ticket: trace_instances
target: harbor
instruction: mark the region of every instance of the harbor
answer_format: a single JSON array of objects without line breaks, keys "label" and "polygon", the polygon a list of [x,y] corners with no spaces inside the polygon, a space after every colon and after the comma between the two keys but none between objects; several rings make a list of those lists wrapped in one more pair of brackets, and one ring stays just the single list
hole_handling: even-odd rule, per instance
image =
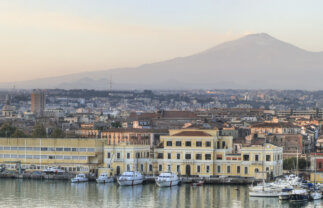
[{"label": "harbor", "polygon": [[[33,180],[11,179],[0,179],[0,186],[7,188],[0,190],[2,201],[0,207],[62,207],[121,207],[177,207],[181,208],[188,207],[241,207],[260,208],[269,207],[286,208],[291,206],[289,202],[279,200],[278,198],[271,198],[249,197],[249,190],[247,185],[206,185],[195,187],[185,184],[168,188],[161,188],[153,184],[149,184],[133,186],[120,186],[115,183],[98,184],[94,182],[80,183],[74,183],[58,180]],[[318,207],[323,206],[323,202],[319,200],[317,201],[311,201],[303,203],[300,207]]]}]

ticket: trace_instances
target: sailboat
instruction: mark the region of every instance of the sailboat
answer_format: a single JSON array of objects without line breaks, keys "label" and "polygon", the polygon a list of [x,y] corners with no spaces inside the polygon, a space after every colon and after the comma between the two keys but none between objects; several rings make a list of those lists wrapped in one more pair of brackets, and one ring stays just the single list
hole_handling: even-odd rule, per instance
[{"label": "sailboat", "polygon": [[322,198],[322,193],[318,191],[317,192],[316,183],[316,151],[314,154],[314,185],[313,189],[314,188],[313,192],[310,193],[310,199],[314,200],[318,200]]}]

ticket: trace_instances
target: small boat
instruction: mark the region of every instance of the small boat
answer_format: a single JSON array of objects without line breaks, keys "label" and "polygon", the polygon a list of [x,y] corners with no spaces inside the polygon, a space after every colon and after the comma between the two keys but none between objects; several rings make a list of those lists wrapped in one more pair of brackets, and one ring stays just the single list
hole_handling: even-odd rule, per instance
[{"label": "small boat", "polygon": [[179,179],[176,173],[168,172],[162,172],[157,178],[155,181],[158,186],[161,187],[169,187],[178,185],[180,180]]},{"label": "small boat", "polygon": [[65,173],[65,171],[59,168],[55,167],[48,167],[47,169],[43,170],[44,173],[49,174],[54,174]]},{"label": "small boat", "polygon": [[97,183],[109,183],[114,181],[113,177],[109,177],[107,173],[101,173],[103,174],[99,174],[101,175],[96,179]]},{"label": "small boat", "polygon": [[196,182],[191,184],[191,186],[202,186],[204,183],[205,182],[201,180],[201,181]]},{"label": "small boat", "polygon": [[77,176],[71,179],[72,184],[73,183],[86,182],[88,181],[88,178],[84,175],[86,174],[77,174],[79,175],[75,175]]},{"label": "small boat", "polygon": [[128,172],[124,172],[117,180],[119,185],[124,186],[131,186],[135,185],[142,184],[144,179],[143,175],[139,172],[135,171],[126,171]]},{"label": "small boat", "polygon": [[282,190],[279,194],[279,199],[282,200],[289,200],[290,194],[291,194],[293,189],[285,188],[286,189],[282,189]]},{"label": "small boat", "polygon": [[322,198],[322,194],[320,192],[316,191],[315,191],[311,193],[310,194],[310,199],[313,200],[318,200]]},{"label": "small boat", "polygon": [[275,190],[263,190],[261,191],[255,191],[249,192],[249,196],[252,197],[279,197],[279,192],[278,192]]},{"label": "small boat", "polygon": [[309,197],[308,192],[307,194],[307,190],[303,189],[296,189],[298,190],[293,190],[291,194],[290,193],[289,201],[292,202],[303,202],[308,201]]}]

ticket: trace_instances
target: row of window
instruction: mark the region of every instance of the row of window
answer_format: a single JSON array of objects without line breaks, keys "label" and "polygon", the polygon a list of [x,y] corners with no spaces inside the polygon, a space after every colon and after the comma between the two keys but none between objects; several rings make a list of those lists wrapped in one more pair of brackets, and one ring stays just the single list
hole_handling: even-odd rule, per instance
[{"label": "row of window", "polygon": [[[149,156],[149,152],[139,152],[135,153],[135,158],[148,158]],[[119,159],[121,158],[121,153],[119,152],[116,153],[116,158]],[[112,153],[111,152],[107,152],[107,158],[111,158],[112,157]],[[130,159],[130,154],[128,151],[126,154],[126,158],[129,159]]]},{"label": "row of window", "polygon": [[[210,160],[212,159],[211,154],[204,154],[204,160]],[[197,160],[201,160],[203,159],[202,154],[195,154],[195,159]],[[192,154],[186,153],[188,154],[183,155],[185,156],[184,158],[188,160],[191,159],[192,159]],[[158,159],[162,159],[164,158],[164,154],[162,153],[158,153],[157,157]],[[172,155],[171,153],[167,153],[167,159],[172,159]],[[176,155],[176,159],[181,159],[181,154],[177,153]]]},{"label": "row of window", "polygon": [[0,154],[0,158],[9,158],[30,159],[55,159],[60,160],[58,159],[65,160],[87,160],[87,156],[73,156],[55,155],[25,155],[7,154]]},{"label": "row of window", "polygon": [[[248,155],[246,154],[247,155],[243,155],[243,160],[245,161],[249,161],[250,159],[249,153]],[[266,161],[271,161],[271,155],[266,155]],[[255,161],[259,161],[260,157],[259,155],[255,155]],[[277,155],[277,159],[280,160],[280,155]]]},{"label": "row of window", "polygon": [[[185,141],[185,146],[188,147],[192,146],[192,142],[190,141]],[[182,141],[177,141],[176,140],[175,145],[179,147],[182,146]],[[202,141],[196,141],[196,146],[198,147],[202,147]],[[171,141],[167,141],[166,144],[166,146],[173,146],[173,142]],[[205,144],[206,147],[211,147],[211,143],[210,141],[206,141]]]},{"label": "row of window", "polygon": [[25,147],[21,147],[11,146],[13,147],[7,146],[0,146],[0,150],[22,151],[55,151],[59,152],[63,151],[68,152],[95,152],[95,148],[81,148],[59,147]]}]

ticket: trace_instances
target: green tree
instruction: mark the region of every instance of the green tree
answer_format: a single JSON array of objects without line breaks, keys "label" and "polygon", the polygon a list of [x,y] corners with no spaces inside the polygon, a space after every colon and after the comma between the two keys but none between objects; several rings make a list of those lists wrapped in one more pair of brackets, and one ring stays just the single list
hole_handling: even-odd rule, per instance
[{"label": "green tree", "polygon": [[18,129],[16,129],[14,133],[13,132],[12,137],[17,138],[26,138],[27,136],[24,132]]},{"label": "green tree", "polygon": [[54,138],[64,138],[65,136],[64,132],[59,128],[55,128],[51,134],[51,137]]},{"label": "green tree", "polygon": [[13,126],[8,123],[5,123],[1,126],[0,131],[0,137],[12,137],[13,133],[15,132],[17,128]]},{"label": "green tree", "polygon": [[116,122],[112,122],[111,125],[113,128],[121,128],[122,127],[122,123],[119,121],[114,121]]},{"label": "green tree", "polygon": [[43,125],[38,123],[34,126],[32,133],[32,137],[35,138],[46,138],[47,136],[46,131]]},{"label": "green tree", "polygon": [[[292,157],[292,158],[285,159],[283,162],[283,169],[286,170],[292,170],[296,169],[297,159],[296,157]],[[303,170],[309,167],[310,167],[310,162],[305,160],[304,158],[300,158],[298,162],[298,168],[299,170]]]}]

